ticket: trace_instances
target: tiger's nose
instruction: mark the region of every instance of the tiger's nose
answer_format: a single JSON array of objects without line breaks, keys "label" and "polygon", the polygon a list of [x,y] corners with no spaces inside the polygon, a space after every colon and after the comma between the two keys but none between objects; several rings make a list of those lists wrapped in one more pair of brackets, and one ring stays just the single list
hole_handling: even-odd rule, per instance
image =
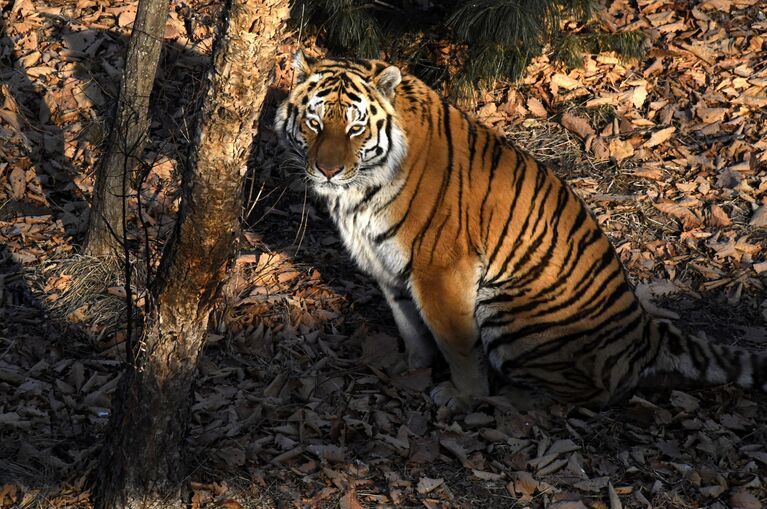
[{"label": "tiger's nose", "polygon": [[322,163],[318,161],[316,165],[320,172],[321,172],[329,179],[341,172],[343,169],[343,165],[336,165],[332,164]]}]

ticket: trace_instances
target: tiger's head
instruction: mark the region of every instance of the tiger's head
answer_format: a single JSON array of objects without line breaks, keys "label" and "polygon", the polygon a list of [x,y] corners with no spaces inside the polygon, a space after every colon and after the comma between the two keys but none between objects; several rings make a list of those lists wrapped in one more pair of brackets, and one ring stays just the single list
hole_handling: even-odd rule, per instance
[{"label": "tiger's head", "polygon": [[351,188],[363,189],[384,185],[393,180],[407,151],[405,134],[398,121],[393,106],[395,91],[403,76],[397,67],[376,61],[326,59],[319,61],[308,60],[299,50],[294,57],[295,85],[288,97],[277,109],[275,127],[282,140],[302,161],[308,178],[317,192],[324,195],[339,194]]}]

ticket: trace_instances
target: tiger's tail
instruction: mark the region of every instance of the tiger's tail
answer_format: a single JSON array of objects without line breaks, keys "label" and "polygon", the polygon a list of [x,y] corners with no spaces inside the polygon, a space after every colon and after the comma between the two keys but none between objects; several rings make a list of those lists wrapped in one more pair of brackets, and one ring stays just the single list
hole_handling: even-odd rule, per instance
[{"label": "tiger's tail", "polygon": [[712,342],[682,332],[666,322],[653,319],[651,328],[658,341],[658,349],[654,362],[641,373],[639,385],[646,381],[652,380],[659,375],[672,375],[681,376],[692,382],[701,382],[707,385],[718,385],[732,383],[747,389],[755,388],[767,393],[767,352],[753,352],[737,347]]}]

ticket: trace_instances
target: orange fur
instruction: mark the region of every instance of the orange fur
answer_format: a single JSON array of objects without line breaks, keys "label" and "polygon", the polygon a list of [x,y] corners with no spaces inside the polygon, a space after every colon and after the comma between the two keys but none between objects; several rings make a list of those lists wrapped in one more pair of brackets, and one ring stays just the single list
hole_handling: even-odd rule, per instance
[{"label": "orange fur", "polygon": [[[315,190],[324,198],[354,260],[378,281],[391,307],[415,368],[432,361],[430,334],[450,365],[454,389],[446,400],[464,402],[488,393],[486,363],[507,377],[540,384],[561,398],[606,403],[626,395],[646,376],[662,370],[716,383],[729,381],[767,389],[767,360],[764,355],[712,344],[686,335],[648,315],[636,299],[613,248],[581,200],[553,172],[449,104],[421,81],[379,61],[325,60],[314,64],[298,62],[304,77],[278,111],[277,126],[288,143],[304,161]],[[335,180],[316,171],[329,161],[344,168]],[[325,127],[317,132],[306,126],[318,109],[323,111]],[[354,120],[364,117],[364,132],[355,136],[343,136]],[[383,155],[370,157],[375,142]]]}]

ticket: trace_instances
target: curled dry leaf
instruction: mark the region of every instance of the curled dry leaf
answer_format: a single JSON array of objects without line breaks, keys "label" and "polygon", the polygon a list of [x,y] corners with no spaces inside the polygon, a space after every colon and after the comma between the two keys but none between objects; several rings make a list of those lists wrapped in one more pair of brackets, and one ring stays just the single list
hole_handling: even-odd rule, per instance
[{"label": "curled dry leaf", "polygon": [[527,101],[527,107],[530,112],[535,116],[541,118],[546,118],[549,114],[543,105],[540,100],[534,97],[530,97]]},{"label": "curled dry leaf", "polygon": [[707,123],[721,122],[724,121],[726,115],[730,110],[727,108],[710,108],[701,106],[696,108],[695,112],[699,119],[700,118],[702,122]]},{"label": "curled dry leaf", "polygon": [[340,509],[363,509],[363,506],[358,499],[354,490],[350,490],[340,499],[339,504]]},{"label": "curled dry leaf", "polygon": [[730,496],[730,504],[735,509],[760,509],[764,507],[761,501],[755,496],[742,488],[733,490]]},{"label": "curled dry leaf", "polygon": [[763,205],[755,210],[749,222],[749,225],[757,227],[767,227],[767,205]]},{"label": "curled dry leaf", "polygon": [[644,143],[643,148],[651,148],[659,145],[669,140],[675,131],[676,131],[676,127],[673,126],[654,132],[648,141]]},{"label": "curled dry leaf", "polygon": [[620,161],[629,157],[634,154],[634,148],[629,141],[621,140],[618,138],[614,138],[609,145],[609,149],[610,155],[614,160]]},{"label": "curled dry leaf", "polygon": [[562,115],[561,122],[562,126],[579,136],[584,141],[588,136],[592,136],[596,134],[594,130],[590,125],[588,119],[568,112],[567,112]]},{"label": "curled dry leaf", "polygon": [[635,176],[657,181],[662,180],[663,176],[663,172],[660,168],[644,167],[633,169],[632,174]]},{"label": "curled dry leaf", "polygon": [[702,219],[691,210],[686,207],[670,201],[664,201],[662,202],[653,204],[655,208],[665,214],[667,214],[681,220],[685,231],[702,225]]},{"label": "curled dry leaf", "polygon": [[507,490],[511,496],[519,496],[522,503],[530,501],[535,493],[539,488],[540,484],[529,472],[523,471],[519,471],[511,474],[510,476],[512,480],[507,484]]},{"label": "curled dry leaf", "polygon": [[443,484],[444,484],[444,479],[440,478],[436,479],[425,477],[421,477],[418,482],[416,489],[419,494],[424,495],[429,493]]},{"label": "curled dry leaf", "polygon": [[594,156],[597,161],[605,161],[609,159],[610,155],[609,147],[607,143],[602,136],[597,136],[594,140],[591,145],[591,150]]},{"label": "curled dry leaf", "polygon": [[556,73],[552,76],[551,80],[552,90],[556,87],[563,88],[568,90],[572,90],[582,86],[580,82],[566,75],[560,73]]},{"label": "curled dry leaf", "polygon": [[713,202],[710,207],[710,218],[709,222],[710,226],[716,227],[721,226],[728,226],[732,224],[732,221],[725,211],[718,205]]}]

